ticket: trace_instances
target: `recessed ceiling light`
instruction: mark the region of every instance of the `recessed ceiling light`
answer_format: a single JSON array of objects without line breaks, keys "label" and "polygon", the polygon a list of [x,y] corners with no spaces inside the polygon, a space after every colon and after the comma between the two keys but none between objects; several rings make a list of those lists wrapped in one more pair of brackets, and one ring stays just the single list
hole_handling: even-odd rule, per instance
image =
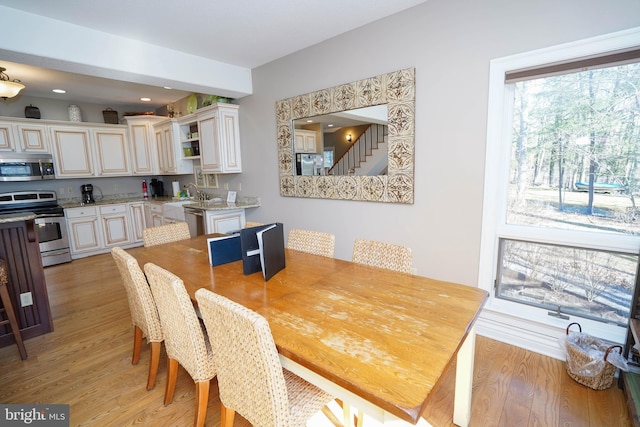
[{"label": "recessed ceiling light", "polygon": [[143,97],[139,99],[144,102],[148,102],[151,101],[151,98],[146,97]]},{"label": "recessed ceiling light", "polygon": [[172,88],[168,86],[164,86],[164,89],[171,90]]},{"label": "recessed ceiling light", "polygon": [[62,94],[66,93],[66,90],[60,89],[53,89],[52,91],[55,93]]},{"label": "recessed ceiling light", "polygon": [[331,124],[326,125],[329,127],[333,127],[335,125]]},{"label": "recessed ceiling light", "polygon": [[314,121],[310,119],[305,121],[308,123],[312,123]]}]

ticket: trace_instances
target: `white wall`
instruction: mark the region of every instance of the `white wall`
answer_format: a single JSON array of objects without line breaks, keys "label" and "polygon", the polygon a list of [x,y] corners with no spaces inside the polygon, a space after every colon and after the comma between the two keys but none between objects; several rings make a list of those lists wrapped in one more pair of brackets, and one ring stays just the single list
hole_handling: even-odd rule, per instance
[{"label": "white wall", "polygon": [[[413,249],[414,265],[420,275],[471,285],[477,285],[481,226],[489,60],[496,58],[625,29],[640,25],[640,2],[636,0],[538,0],[534,1],[486,0],[479,2],[456,0],[432,0],[422,5],[314,46],[253,70],[254,94],[240,100],[240,126],[243,155],[243,173],[230,179],[231,188],[241,184],[243,193],[262,197],[262,207],[247,213],[247,219],[254,221],[282,221],[287,230],[294,227],[333,232],[336,236],[336,257],[350,260],[354,238],[362,237],[406,245]],[[408,67],[416,67],[416,95],[415,204],[405,205],[281,197],[279,193],[276,148],[275,104],[277,100]]]}]

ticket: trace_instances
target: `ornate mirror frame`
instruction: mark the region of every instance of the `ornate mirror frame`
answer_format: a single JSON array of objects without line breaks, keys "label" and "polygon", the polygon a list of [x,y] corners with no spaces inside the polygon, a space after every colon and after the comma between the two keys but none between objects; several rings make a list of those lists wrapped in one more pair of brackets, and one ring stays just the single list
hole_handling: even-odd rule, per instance
[{"label": "ornate mirror frame", "polygon": [[[281,100],[276,102],[276,115],[280,192],[281,196],[383,202],[413,204],[414,188],[415,68],[409,68]],[[293,121],[298,119],[387,103],[388,109],[388,175],[370,176],[296,176],[293,149]]]}]

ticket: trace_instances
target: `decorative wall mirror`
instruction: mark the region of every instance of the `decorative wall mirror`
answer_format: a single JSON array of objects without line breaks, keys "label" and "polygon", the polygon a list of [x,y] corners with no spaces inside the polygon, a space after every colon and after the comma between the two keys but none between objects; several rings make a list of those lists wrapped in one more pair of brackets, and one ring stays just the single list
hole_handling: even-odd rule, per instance
[{"label": "decorative wall mirror", "polygon": [[[410,68],[278,101],[276,105],[276,113],[280,193],[284,196],[369,201],[412,204],[414,191],[415,68]],[[337,120],[336,116],[353,116],[354,110],[362,111],[363,108],[386,105],[387,120],[363,119],[363,123],[352,123],[354,131],[346,136],[354,147],[372,124],[380,126],[371,132],[375,134],[383,133],[387,149],[386,164],[375,169],[379,175],[368,175],[360,165],[357,169],[352,165],[340,168],[323,164],[320,157],[324,150],[322,122],[326,124],[328,120]],[[296,130],[314,130],[319,140],[304,149],[302,139],[296,144]],[[315,158],[316,164],[304,173],[301,168],[304,162],[312,162]],[[370,151],[366,143],[356,149],[364,153]],[[336,165],[340,157],[354,157],[353,153],[336,156]]]}]

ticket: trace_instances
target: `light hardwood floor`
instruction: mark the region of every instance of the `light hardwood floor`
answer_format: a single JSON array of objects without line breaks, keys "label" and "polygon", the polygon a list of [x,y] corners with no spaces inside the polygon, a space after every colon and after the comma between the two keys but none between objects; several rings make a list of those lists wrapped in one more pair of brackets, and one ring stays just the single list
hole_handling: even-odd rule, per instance
[{"label": "light hardwood floor", "polygon": [[[145,389],[149,354],[145,345],[138,366],[131,365],[133,334],[125,292],[110,253],[78,260],[63,265],[48,267],[45,271],[55,330],[51,333],[25,341],[29,358],[22,363],[15,345],[0,349],[0,403],[70,403],[70,426],[125,426],[136,425],[189,426],[193,424],[195,387],[188,374],[181,370],[177,385],[174,402],[166,407],[162,404],[166,373],[164,353],[156,387],[151,392]],[[476,358],[474,374],[471,426],[571,426],[590,427],[631,425],[623,394],[616,386],[608,390],[594,391],[575,383],[565,372],[563,362],[483,337],[478,335],[476,343]],[[452,402],[454,374],[449,371],[424,417],[434,426],[452,426]],[[220,414],[216,383],[213,379],[206,426],[219,426]],[[240,417],[236,417],[235,427],[250,425]]]}]

